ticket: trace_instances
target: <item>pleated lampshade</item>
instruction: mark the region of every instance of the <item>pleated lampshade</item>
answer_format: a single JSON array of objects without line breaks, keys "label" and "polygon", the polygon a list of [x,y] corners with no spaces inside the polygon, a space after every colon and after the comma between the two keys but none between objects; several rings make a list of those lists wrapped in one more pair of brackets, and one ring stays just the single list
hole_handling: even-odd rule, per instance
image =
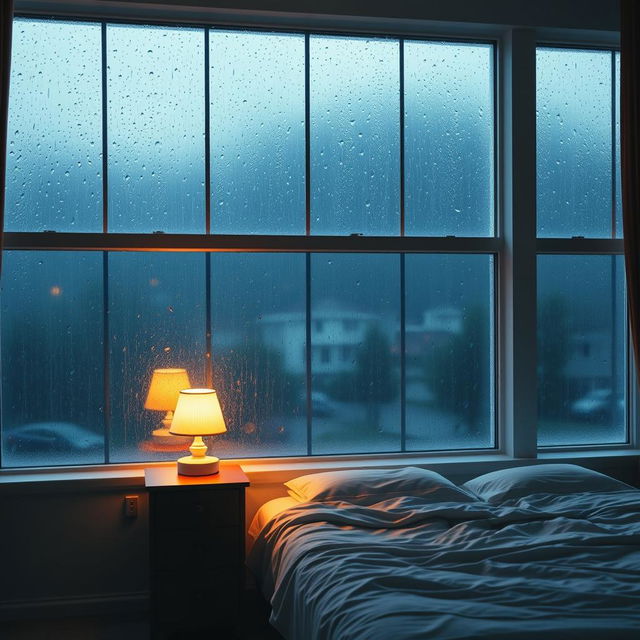
[{"label": "pleated lampshade", "polygon": [[216,391],[212,389],[201,388],[184,389],[179,392],[178,400],[169,432],[174,435],[195,436],[207,436],[227,432],[226,426]]}]

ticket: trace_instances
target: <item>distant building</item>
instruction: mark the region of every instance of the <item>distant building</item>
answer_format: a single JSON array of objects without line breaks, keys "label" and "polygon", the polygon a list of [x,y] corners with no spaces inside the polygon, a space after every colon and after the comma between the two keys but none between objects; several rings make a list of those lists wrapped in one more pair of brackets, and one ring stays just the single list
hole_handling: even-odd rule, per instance
[{"label": "distant building", "polygon": [[[311,330],[312,358],[314,375],[334,374],[352,370],[358,346],[362,343],[369,327],[380,319],[372,313],[356,311],[335,300],[325,300],[313,306],[311,313]],[[264,343],[278,350],[284,356],[284,367],[288,373],[304,374],[306,366],[306,320],[305,313],[296,311],[270,314],[264,315],[259,322]]]},{"label": "distant building", "polygon": [[577,396],[595,389],[611,388],[612,382],[612,343],[611,332],[604,330],[578,332],[569,338],[570,350],[567,362],[564,368],[563,372],[570,386],[572,395]]},{"label": "distant building", "polygon": [[[406,323],[405,343],[407,358],[422,358],[425,354],[427,349],[452,335],[459,335],[463,329],[463,315],[462,310],[450,307],[438,307],[423,311],[421,322],[413,324]],[[399,332],[395,343],[399,352]]]},{"label": "distant building", "polygon": [[[421,322],[417,323],[407,323],[405,330],[406,368],[406,397],[409,402],[430,402],[433,398],[433,394],[427,386],[424,377],[424,360],[429,354],[431,349],[454,335],[459,335],[463,330],[463,311],[452,307],[436,307],[423,311]],[[400,351],[399,332],[396,342],[396,350]]]}]

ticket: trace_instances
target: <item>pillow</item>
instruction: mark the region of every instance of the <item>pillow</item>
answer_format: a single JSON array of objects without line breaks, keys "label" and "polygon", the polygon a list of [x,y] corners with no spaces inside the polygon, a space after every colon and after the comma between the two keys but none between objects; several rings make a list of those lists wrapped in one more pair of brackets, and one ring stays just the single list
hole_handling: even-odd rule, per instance
[{"label": "pillow", "polygon": [[428,497],[432,502],[474,502],[476,497],[458,487],[438,473],[415,467],[406,467],[399,469],[376,469],[336,471],[312,474],[301,476],[285,483],[290,495],[301,502],[345,501],[367,506],[393,497],[406,496]]},{"label": "pillow", "polygon": [[632,487],[603,474],[572,464],[539,464],[505,469],[485,474],[464,483],[462,487],[491,504],[499,504],[508,500],[513,500],[536,493],[543,493],[553,495],[560,495],[593,491],[615,491],[628,490]]}]

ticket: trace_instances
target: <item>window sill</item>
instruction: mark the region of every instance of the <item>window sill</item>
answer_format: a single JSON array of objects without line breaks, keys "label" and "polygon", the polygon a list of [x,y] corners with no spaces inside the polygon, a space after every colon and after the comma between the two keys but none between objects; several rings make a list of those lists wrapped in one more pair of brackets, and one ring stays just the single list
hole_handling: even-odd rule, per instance
[{"label": "window sill", "polygon": [[49,492],[53,493],[118,489],[139,488],[144,488],[144,466],[132,466],[113,468],[106,465],[90,467],[68,467],[0,470],[0,494],[17,492],[24,493],[35,492],[40,493]]},{"label": "window sill", "polygon": [[[299,475],[326,471],[345,470],[360,468],[379,469],[406,466],[420,466],[436,471],[457,482],[462,482],[481,474],[513,466],[550,463],[574,463],[618,477],[634,477],[637,484],[640,479],[640,449],[620,449],[622,450],[549,452],[539,454],[537,458],[514,458],[505,454],[495,453],[442,456],[404,455],[338,457],[253,459],[240,459],[232,461],[241,465],[253,485],[271,485],[280,484]],[[45,492],[57,493],[82,491],[144,489],[144,468],[151,466],[172,466],[173,462],[157,463],[138,463],[126,465],[21,469],[0,470],[0,494],[16,493]]]}]

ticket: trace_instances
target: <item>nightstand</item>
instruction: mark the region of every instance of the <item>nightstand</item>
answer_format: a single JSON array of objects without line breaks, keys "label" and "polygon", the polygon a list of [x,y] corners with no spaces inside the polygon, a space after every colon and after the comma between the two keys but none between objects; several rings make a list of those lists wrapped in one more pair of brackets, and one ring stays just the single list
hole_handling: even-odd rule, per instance
[{"label": "nightstand", "polygon": [[237,620],[240,599],[244,584],[245,516],[245,489],[250,483],[240,466],[222,463],[218,474],[198,477],[178,476],[176,466],[145,469],[145,482],[149,495],[151,624],[152,638],[171,638],[190,637],[190,633],[206,631],[220,632],[225,629],[228,637]]}]

